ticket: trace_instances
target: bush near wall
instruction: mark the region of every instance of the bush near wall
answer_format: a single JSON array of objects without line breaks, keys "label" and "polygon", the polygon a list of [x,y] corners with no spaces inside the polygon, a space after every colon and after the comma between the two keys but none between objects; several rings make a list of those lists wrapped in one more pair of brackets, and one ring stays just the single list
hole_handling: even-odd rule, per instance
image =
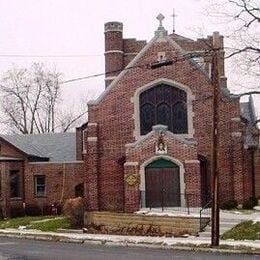
[{"label": "bush near wall", "polygon": [[84,226],[84,220],[85,204],[83,198],[79,197],[75,198],[66,200],[63,207],[63,212],[65,216],[67,216],[70,221],[71,227],[76,228],[80,228]]},{"label": "bush near wall", "polygon": [[53,205],[54,204],[47,204],[40,206],[36,204],[28,204],[30,205],[26,205],[25,212],[26,215],[29,216],[52,215],[61,215],[62,211],[62,209],[61,205],[57,204]]},{"label": "bush near wall", "polygon": [[16,205],[11,205],[10,208],[10,216],[11,218],[22,217],[25,215],[25,211],[23,205],[18,204]]},{"label": "bush near wall", "polygon": [[221,210],[222,209],[225,210],[229,210],[237,208],[238,204],[236,200],[228,200],[224,202],[220,205]]},{"label": "bush near wall", "polygon": [[244,202],[242,207],[244,208],[242,209],[253,209],[254,207],[258,205],[258,201],[257,198],[253,197],[250,197],[249,199]]}]

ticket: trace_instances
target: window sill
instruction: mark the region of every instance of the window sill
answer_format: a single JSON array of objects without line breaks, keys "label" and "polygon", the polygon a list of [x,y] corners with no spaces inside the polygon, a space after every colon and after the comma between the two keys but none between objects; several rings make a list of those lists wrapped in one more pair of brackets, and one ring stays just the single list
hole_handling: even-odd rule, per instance
[{"label": "window sill", "polygon": [[35,195],[34,198],[47,198],[47,196],[45,195]]},{"label": "window sill", "polygon": [[20,197],[13,197],[9,199],[12,201],[21,201],[23,199]]}]

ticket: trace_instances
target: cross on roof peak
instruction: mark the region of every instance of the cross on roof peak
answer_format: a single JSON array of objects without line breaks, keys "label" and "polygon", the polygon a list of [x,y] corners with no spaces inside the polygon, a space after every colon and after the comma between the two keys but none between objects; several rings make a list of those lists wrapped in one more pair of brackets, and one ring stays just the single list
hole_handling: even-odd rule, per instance
[{"label": "cross on roof peak", "polygon": [[163,21],[165,17],[160,13],[156,18],[159,22],[159,26],[162,27],[163,25],[162,26],[162,21]]}]

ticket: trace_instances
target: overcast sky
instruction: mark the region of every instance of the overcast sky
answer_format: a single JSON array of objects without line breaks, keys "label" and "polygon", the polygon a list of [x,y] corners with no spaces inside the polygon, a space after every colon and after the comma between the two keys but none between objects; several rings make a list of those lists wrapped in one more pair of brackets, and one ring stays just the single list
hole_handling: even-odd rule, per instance
[{"label": "overcast sky", "polygon": [[[160,12],[166,17],[163,23],[166,29],[171,33],[173,20],[170,16],[174,7],[176,14],[176,33],[195,38],[198,34],[198,28],[205,36],[219,29],[225,35],[223,25],[209,24],[207,19],[204,15],[204,9],[208,0],[165,0],[161,1],[143,0],[112,0],[108,1],[102,0],[89,1],[85,0],[0,0],[0,31],[1,35],[0,46],[0,75],[15,64],[19,66],[29,66],[33,62],[43,62],[50,66],[56,66],[59,71],[63,73],[65,80],[104,72],[104,23],[108,21],[121,21],[124,25],[124,37],[150,40],[158,26],[157,16]],[[71,104],[79,101],[82,96],[87,95],[91,98],[100,94],[104,87],[104,78],[101,77],[63,85],[63,98]],[[26,56],[47,56],[85,55],[81,57],[24,57]],[[2,55],[22,55],[23,57],[7,57]],[[232,90],[237,89],[231,81],[230,86]]]}]

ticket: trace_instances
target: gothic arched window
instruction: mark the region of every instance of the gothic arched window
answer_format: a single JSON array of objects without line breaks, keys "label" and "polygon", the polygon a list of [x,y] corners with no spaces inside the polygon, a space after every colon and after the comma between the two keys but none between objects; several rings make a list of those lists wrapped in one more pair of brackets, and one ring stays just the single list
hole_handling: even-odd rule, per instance
[{"label": "gothic arched window", "polygon": [[182,102],[178,102],[173,106],[172,110],[173,124],[173,132],[175,133],[182,134],[187,132],[187,112],[186,105]]},{"label": "gothic arched window", "polygon": [[141,107],[141,117],[142,127],[143,131],[147,133],[151,130],[153,125],[154,125],[156,121],[155,120],[155,109],[153,105],[148,103],[146,103],[142,106]]},{"label": "gothic arched window", "polygon": [[187,111],[187,96],[186,92],[178,88],[164,84],[160,84],[141,93],[140,96],[140,117],[141,135],[144,135],[151,131],[153,125],[160,124],[167,125],[169,130],[173,132],[179,134],[188,132]]},{"label": "gothic arched window", "polygon": [[162,103],[157,106],[157,108],[156,112],[157,118],[156,123],[159,124],[170,125],[171,123],[171,110],[170,106],[166,103]]}]

